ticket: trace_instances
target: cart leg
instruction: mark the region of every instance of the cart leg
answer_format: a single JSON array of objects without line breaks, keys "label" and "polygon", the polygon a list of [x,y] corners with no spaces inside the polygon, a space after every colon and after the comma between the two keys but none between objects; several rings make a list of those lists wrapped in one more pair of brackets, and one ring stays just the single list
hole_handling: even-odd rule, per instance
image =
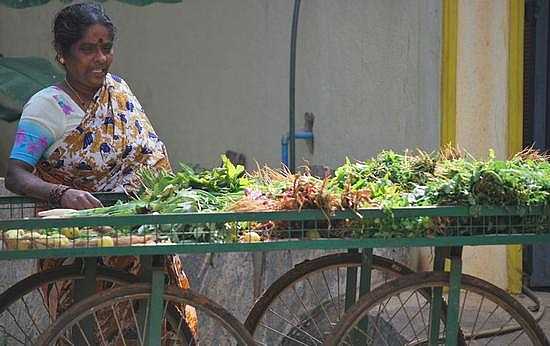
[{"label": "cart leg", "polygon": [[[366,249],[362,249],[362,260],[360,276],[359,291],[359,295],[362,296],[370,292],[371,288],[371,279],[373,260],[373,249]],[[368,343],[367,334],[357,332],[352,336],[353,344],[356,345],[367,345]],[[368,331],[368,315],[360,321],[358,326],[360,330],[364,331]]]},{"label": "cart leg", "polygon": [[163,310],[164,312],[163,296],[165,283],[164,262],[164,258],[161,256],[155,256],[153,261],[152,284],[152,288],[151,299],[149,303],[149,314],[147,324],[148,322],[146,345],[151,346],[156,346],[160,345],[162,328]]},{"label": "cart leg", "polygon": [[[356,301],[357,285],[357,267],[351,268],[346,268],[346,281],[345,304],[345,311],[348,311],[350,307],[354,305]],[[348,249],[348,253],[357,253],[359,249]]]},{"label": "cart leg", "polygon": [[[96,290],[97,257],[88,257],[83,260],[84,279],[80,280],[75,280],[73,284],[73,298],[75,303],[80,301],[95,294]],[[82,330],[75,327],[72,332],[75,345],[83,345],[96,344],[94,329],[94,321],[90,318],[86,318],[81,324]]]},{"label": "cart leg", "polygon": [[[430,316],[430,322],[429,345],[434,346],[438,345],[441,311],[443,303],[442,292],[442,288],[434,288],[432,291],[432,296]],[[434,267],[434,271],[444,271],[445,259],[446,255],[448,252],[448,248],[444,248],[436,247],[435,250]]]},{"label": "cart leg", "polygon": [[459,328],[459,316],[460,294],[461,281],[462,263],[461,254],[462,248],[453,247],[451,250],[451,261],[450,284],[448,301],[447,322],[446,345],[449,346],[456,346]]}]

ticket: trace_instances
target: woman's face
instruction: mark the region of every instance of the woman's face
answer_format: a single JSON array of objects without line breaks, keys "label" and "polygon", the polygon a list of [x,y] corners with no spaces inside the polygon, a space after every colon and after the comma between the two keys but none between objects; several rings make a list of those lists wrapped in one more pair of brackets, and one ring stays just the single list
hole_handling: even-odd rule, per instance
[{"label": "woman's face", "polygon": [[82,38],[71,47],[69,56],[64,56],[67,76],[74,83],[87,88],[96,89],[102,86],[105,77],[113,60],[113,46],[112,37],[108,29],[104,26],[100,24],[94,24],[88,28]]}]

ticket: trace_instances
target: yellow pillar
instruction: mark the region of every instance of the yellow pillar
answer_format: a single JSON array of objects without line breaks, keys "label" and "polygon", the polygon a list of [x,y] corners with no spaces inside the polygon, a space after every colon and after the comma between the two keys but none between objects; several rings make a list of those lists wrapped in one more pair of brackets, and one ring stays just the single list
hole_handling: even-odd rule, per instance
[{"label": "yellow pillar", "polygon": [[[441,145],[451,143],[459,146],[479,158],[486,158],[489,149],[494,149],[498,158],[504,158],[521,149],[523,45],[523,12],[524,0],[495,1],[491,0],[443,0],[442,84],[441,97],[442,118],[441,123]],[[473,275],[481,277],[501,287],[517,293],[521,288],[521,247],[490,246],[492,247],[467,247],[464,251],[464,271]]]},{"label": "yellow pillar", "polygon": [[[524,0],[509,0],[509,5],[508,56],[508,127],[507,131],[508,153],[508,157],[522,150],[523,140],[523,57],[524,35],[524,13],[525,5]],[[508,290],[512,293],[520,293],[522,286],[522,245],[509,245],[507,249]]]}]

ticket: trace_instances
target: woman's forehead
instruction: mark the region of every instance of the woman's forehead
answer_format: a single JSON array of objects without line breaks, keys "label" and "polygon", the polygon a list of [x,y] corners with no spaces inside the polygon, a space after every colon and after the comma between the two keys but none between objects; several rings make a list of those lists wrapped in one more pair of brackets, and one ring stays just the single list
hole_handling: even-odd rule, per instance
[{"label": "woman's forehead", "polygon": [[82,43],[97,43],[108,42],[112,41],[112,34],[106,26],[99,24],[94,24],[87,28],[83,36],[79,41]]}]

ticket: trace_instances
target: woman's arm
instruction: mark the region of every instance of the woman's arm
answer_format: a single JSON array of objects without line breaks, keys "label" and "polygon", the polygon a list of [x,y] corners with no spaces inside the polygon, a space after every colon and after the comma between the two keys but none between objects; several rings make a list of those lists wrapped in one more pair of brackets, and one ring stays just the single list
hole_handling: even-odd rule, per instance
[{"label": "woman's arm", "polygon": [[[34,167],[20,160],[10,159],[8,165],[7,174],[5,182],[5,187],[9,190],[17,194],[26,196],[46,201],[48,200],[53,189],[58,188],[58,185],[46,182],[33,174]],[[87,192],[75,189],[68,189],[63,194],[60,199],[62,208],[82,209],[88,209],[102,206],[100,201]]]}]

